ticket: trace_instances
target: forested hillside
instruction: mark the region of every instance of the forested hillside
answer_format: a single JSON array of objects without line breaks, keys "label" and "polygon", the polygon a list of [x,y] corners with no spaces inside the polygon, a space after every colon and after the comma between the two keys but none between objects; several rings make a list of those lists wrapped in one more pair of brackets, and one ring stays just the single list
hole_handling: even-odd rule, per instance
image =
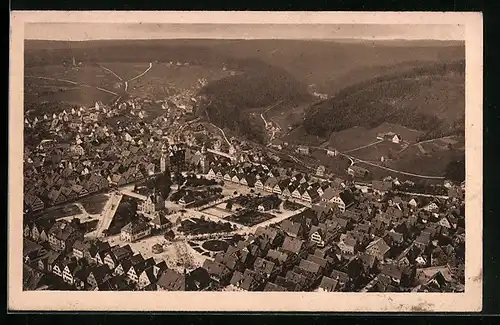
[{"label": "forested hillside", "polygon": [[327,137],[331,132],[345,129],[355,126],[375,127],[383,122],[388,122],[427,132],[425,137],[464,132],[465,96],[465,61],[451,63],[431,64],[424,67],[418,67],[404,73],[398,73],[380,77],[345,88],[334,97],[316,104],[308,109],[303,126],[308,133],[322,137]]},{"label": "forested hillside", "polygon": [[[298,103],[311,101],[312,97],[308,92],[307,87],[284,70],[260,63],[259,69],[251,68],[240,74],[211,82],[199,93],[207,97],[209,105],[200,108],[198,114],[208,116],[209,120],[221,127],[226,127],[258,141],[263,141],[263,124],[259,121],[252,121],[247,110],[258,107],[264,107],[280,101],[294,105]],[[257,66],[257,62],[249,66]]]}]

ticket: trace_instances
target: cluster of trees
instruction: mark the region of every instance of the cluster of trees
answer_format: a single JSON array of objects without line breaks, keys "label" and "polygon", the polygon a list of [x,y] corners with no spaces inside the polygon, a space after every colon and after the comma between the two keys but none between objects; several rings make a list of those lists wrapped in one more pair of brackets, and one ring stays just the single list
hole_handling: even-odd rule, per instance
[{"label": "cluster of trees", "polygon": [[462,156],[460,159],[452,161],[447,165],[445,172],[445,176],[448,180],[456,182],[461,182],[465,180],[465,156]]},{"label": "cluster of trees", "polygon": [[[432,83],[437,80],[441,80],[454,73],[458,77],[463,76],[465,70],[464,66],[465,62],[461,62],[435,64],[424,67],[418,67],[403,73],[397,73],[372,79],[343,89],[335,97],[315,103],[306,112],[304,127],[309,134],[323,137],[328,136],[330,132],[338,131],[355,126],[375,127],[383,122],[388,122],[398,124],[418,130],[429,131],[426,137],[432,137],[454,133],[464,132],[463,122],[459,120],[451,124],[442,120],[428,109],[428,105],[442,105],[438,95],[425,99],[418,93],[419,87],[432,87]],[[465,93],[463,99],[457,98],[458,109],[465,109]],[[390,100],[405,98],[405,104],[395,105]],[[463,85],[457,84],[457,89]]]},{"label": "cluster of trees", "polygon": [[418,182],[410,184],[408,183],[403,183],[395,188],[403,192],[418,193],[423,193],[431,195],[447,195],[447,189],[442,185],[429,184],[427,181],[423,180]]},{"label": "cluster of trees", "polygon": [[128,198],[124,196],[117,209],[114,217],[107,231],[106,230],[106,235],[113,235],[119,233],[124,226],[130,222],[135,221],[139,219],[137,212],[137,208],[138,204],[137,200],[133,198]]},{"label": "cluster of trees", "polygon": [[228,222],[221,222],[223,221],[216,222],[202,218],[197,220],[196,223],[192,222],[182,222],[180,228],[179,226],[179,231],[188,234],[194,235],[211,233],[220,232],[229,232],[235,229],[232,224]]},{"label": "cluster of trees", "polygon": [[184,185],[190,187],[210,186],[216,185],[217,183],[214,179],[199,178],[195,175],[191,175],[187,177]]},{"label": "cluster of trees", "polygon": [[265,129],[261,121],[253,120],[246,110],[258,107],[264,107],[279,102],[297,104],[311,99],[306,86],[298,81],[290,74],[284,70],[261,63],[252,61],[250,65],[243,73],[211,82],[204,87],[200,93],[208,98],[208,104],[199,110],[198,114],[206,114],[213,123],[223,128],[227,128],[251,139],[263,143],[265,140]]},{"label": "cluster of trees", "polygon": [[168,197],[171,191],[171,187],[173,183],[171,176],[170,170],[166,169],[164,172],[154,177],[147,179],[145,184],[147,188],[151,190],[155,189],[157,193],[159,193],[162,198],[162,199],[166,200]]}]

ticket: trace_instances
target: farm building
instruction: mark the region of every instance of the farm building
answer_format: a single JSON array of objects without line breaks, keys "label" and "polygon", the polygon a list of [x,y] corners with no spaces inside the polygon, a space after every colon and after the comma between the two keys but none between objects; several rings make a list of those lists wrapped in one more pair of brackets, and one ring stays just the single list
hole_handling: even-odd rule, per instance
[{"label": "farm building", "polygon": [[393,132],[388,132],[386,133],[379,133],[377,134],[377,138],[378,140],[389,141],[399,144],[402,140],[402,138],[400,135]]}]

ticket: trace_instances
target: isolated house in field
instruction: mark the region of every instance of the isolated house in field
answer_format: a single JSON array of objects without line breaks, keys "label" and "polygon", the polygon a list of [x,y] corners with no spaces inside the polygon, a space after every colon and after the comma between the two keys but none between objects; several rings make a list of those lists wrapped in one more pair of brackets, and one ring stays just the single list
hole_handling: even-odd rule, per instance
[{"label": "isolated house in field", "polygon": [[389,141],[394,143],[398,144],[402,141],[402,137],[400,135],[393,132],[388,132],[386,133],[378,133],[377,136],[377,140]]},{"label": "isolated house in field", "polygon": [[338,155],[338,150],[334,148],[328,148],[326,154],[329,156],[334,157]]},{"label": "isolated house in field", "polygon": [[309,147],[301,145],[302,146],[298,146],[296,150],[297,153],[305,155],[308,155],[310,151],[309,152]]}]

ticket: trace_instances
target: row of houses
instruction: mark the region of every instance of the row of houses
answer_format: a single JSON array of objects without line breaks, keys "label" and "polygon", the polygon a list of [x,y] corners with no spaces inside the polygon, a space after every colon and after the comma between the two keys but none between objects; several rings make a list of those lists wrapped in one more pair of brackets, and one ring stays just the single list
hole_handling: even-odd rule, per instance
[{"label": "row of houses", "polygon": [[276,171],[267,171],[264,169],[253,166],[249,168],[227,167],[219,168],[213,167],[208,170],[207,177],[235,183],[255,188],[257,190],[273,193],[287,198],[300,200],[311,204],[321,202],[335,203],[343,211],[354,203],[352,196],[346,188],[346,182],[340,179],[332,181],[326,181],[314,180],[305,174],[295,173],[282,174]]}]

